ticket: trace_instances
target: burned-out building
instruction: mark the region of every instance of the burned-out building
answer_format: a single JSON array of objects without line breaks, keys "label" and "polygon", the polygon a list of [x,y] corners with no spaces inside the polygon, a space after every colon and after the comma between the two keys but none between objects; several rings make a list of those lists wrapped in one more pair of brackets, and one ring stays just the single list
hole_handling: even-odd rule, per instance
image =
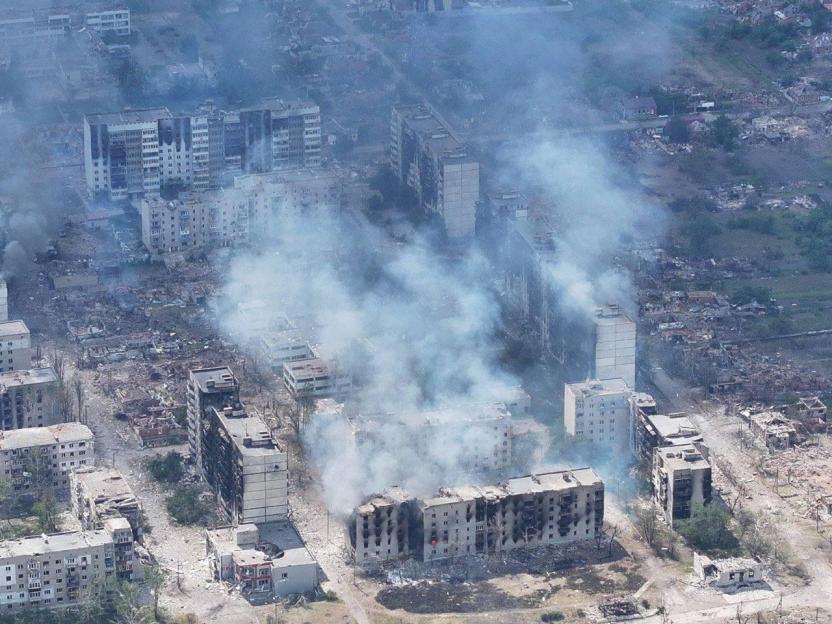
[{"label": "burned-out building", "polygon": [[212,408],[220,408],[239,405],[239,384],[233,372],[227,366],[194,370],[190,370],[187,389],[187,414],[189,450],[199,469],[203,471],[201,445],[203,424],[210,416],[208,411]]},{"label": "burned-out building", "polygon": [[731,591],[762,584],[764,582],[762,566],[758,561],[748,558],[731,558],[715,559],[694,552],[693,559],[694,572],[700,580],[723,591]]},{"label": "burned-out building", "polygon": [[658,448],[654,449],[652,477],[653,500],[661,510],[667,522],[672,526],[678,521],[690,518],[694,505],[705,505],[711,503],[712,491],[712,476],[707,447],[698,443]]},{"label": "burned-out building", "polygon": [[764,444],[766,448],[772,451],[780,451],[792,448],[797,440],[797,432],[790,419],[779,411],[765,411],[749,415],[749,424],[753,435]]},{"label": "burned-out building", "polygon": [[247,523],[261,523],[285,520],[288,512],[288,486],[287,455],[278,445],[271,432],[260,417],[247,414],[244,407],[211,407],[201,429],[201,463],[204,477],[215,493],[221,509],[225,515],[234,522]]},{"label": "burned-out building", "polygon": [[70,495],[72,510],[85,530],[106,529],[112,536],[114,542],[117,578],[128,580],[140,579],[143,575],[142,568],[135,550],[135,543],[143,540],[143,513],[141,505],[124,477],[115,469],[100,467],[86,467],[75,470],[70,476]]},{"label": "burned-out building", "polygon": [[350,375],[339,367],[337,363],[315,357],[307,359],[287,361],[283,365],[283,382],[293,397],[317,398],[338,397],[345,395],[352,388],[352,379]]},{"label": "burned-out building", "polygon": [[55,371],[51,367],[9,371],[0,373],[0,429],[4,430],[21,429],[33,427],[43,427],[58,424],[64,421],[65,416],[61,411],[58,395],[58,381]]},{"label": "burned-out building", "polygon": [[430,108],[424,105],[401,105],[393,108],[391,120],[391,135],[390,152],[392,169],[402,183],[413,188],[423,211],[429,215],[437,215],[441,220],[450,239],[468,239],[474,235],[476,212],[479,201],[480,185],[479,163],[468,154],[467,146],[457,139],[450,130]]},{"label": "burned-out building", "polygon": [[651,414],[652,408],[646,411],[638,409],[634,415],[634,421],[633,451],[639,461],[648,466],[653,463],[653,451],[657,448],[679,446],[695,443],[702,443],[703,439],[698,429],[685,414]]},{"label": "burned-out building", "polygon": [[424,561],[430,561],[476,554],[494,554],[514,549],[567,544],[596,538],[603,533],[604,503],[604,484],[591,468],[576,469],[536,474],[510,479],[500,485],[445,488],[432,498],[410,498],[398,489],[388,496],[376,496],[354,510],[349,527],[350,546],[358,564],[411,557]]}]

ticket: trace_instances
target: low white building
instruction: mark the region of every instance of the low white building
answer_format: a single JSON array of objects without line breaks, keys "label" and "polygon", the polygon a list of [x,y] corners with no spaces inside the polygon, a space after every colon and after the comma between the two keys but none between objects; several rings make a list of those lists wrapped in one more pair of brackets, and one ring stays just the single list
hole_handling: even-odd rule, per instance
[{"label": "low white building", "polygon": [[260,525],[243,524],[206,530],[206,551],[215,579],[233,583],[238,591],[252,602],[260,602],[295,594],[304,594],[314,591],[319,582],[317,562],[311,556],[295,530],[289,523],[279,522]]},{"label": "low white building", "polygon": [[590,441],[598,445],[624,453],[628,450],[632,435],[633,419],[631,402],[632,390],[623,379],[610,379],[606,380],[592,380],[564,385],[564,426],[567,434],[577,439]]},{"label": "low white building", "polygon": [[736,558],[712,559],[707,556],[694,552],[693,559],[694,572],[701,580],[724,591],[735,590],[764,583],[762,565],[757,561],[749,558]]}]

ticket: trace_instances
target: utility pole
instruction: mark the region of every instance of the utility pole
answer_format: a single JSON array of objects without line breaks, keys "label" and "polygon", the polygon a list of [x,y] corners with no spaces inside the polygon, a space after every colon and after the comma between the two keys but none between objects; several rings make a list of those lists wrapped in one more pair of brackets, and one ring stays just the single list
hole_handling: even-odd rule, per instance
[{"label": "utility pole", "polygon": [[181,591],[181,560],[177,559],[177,586]]}]

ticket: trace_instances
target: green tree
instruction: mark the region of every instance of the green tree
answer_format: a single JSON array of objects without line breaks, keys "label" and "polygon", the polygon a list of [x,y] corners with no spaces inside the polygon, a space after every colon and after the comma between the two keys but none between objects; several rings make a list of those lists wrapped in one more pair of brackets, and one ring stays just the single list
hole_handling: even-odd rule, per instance
[{"label": "green tree", "polygon": [[707,551],[730,551],[736,549],[739,541],[729,528],[730,514],[719,506],[712,504],[707,505],[697,504],[692,508],[690,519],[676,521],[676,530],[693,547]]},{"label": "green tree", "polygon": [[770,300],[772,296],[772,292],[770,288],[762,286],[746,285],[736,290],[731,297],[731,303],[738,305],[744,305],[755,301],[761,304],[767,304]]},{"label": "green tree", "polygon": [[690,132],[688,126],[681,117],[676,116],[671,118],[666,125],[664,129],[664,134],[671,143],[687,143],[690,139]]},{"label": "green tree", "polygon": [[728,151],[732,151],[736,146],[736,142],[739,135],[739,131],[736,125],[724,115],[720,115],[711,125],[711,129],[714,143]]},{"label": "green tree", "polygon": [[149,458],[146,463],[148,471],[153,479],[159,482],[166,483],[178,483],[184,475],[183,463],[182,456],[176,451],[171,451],[164,455]]},{"label": "green tree", "polygon": [[170,496],[166,500],[166,508],[168,512],[174,519],[183,524],[195,524],[204,520],[209,514],[209,509],[202,501],[200,497],[201,492],[198,488],[191,486],[184,486],[179,488]]},{"label": "green tree", "polygon": [[153,615],[156,620],[160,620],[159,603],[160,595],[166,579],[165,573],[163,569],[157,565],[145,567],[143,583],[150,591],[152,599],[153,609]]}]

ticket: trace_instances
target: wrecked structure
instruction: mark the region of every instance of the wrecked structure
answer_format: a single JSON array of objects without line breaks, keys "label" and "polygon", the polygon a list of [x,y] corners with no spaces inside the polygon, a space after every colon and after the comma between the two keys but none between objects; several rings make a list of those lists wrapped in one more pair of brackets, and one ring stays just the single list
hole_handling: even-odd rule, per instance
[{"label": "wrecked structure", "polygon": [[266,525],[242,524],[235,526],[225,526],[206,530],[206,551],[215,579],[232,583],[239,592],[251,602],[256,603],[295,594],[305,594],[313,591],[319,584],[317,563],[311,556],[294,528],[289,523],[271,523]]},{"label": "wrecked structure", "polygon": [[452,239],[468,239],[474,235],[475,217],[480,191],[480,175],[478,162],[469,156],[466,145],[457,139],[453,133],[427,105],[400,105],[393,108],[390,127],[390,149],[391,167],[401,183],[409,185],[415,190],[421,208],[427,215],[434,214],[441,218],[448,236]]},{"label": "wrecked structure", "polygon": [[648,404],[648,411],[637,409],[634,415],[633,452],[642,464],[650,466],[653,461],[654,449],[665,447],[681,446],[694,443],[702,443],[703,439],[698,429],[685,414],[666,414],[648,413],[656,404]]},{"label": "wrecked structure", "polygon": [[203,423],[201,446],[201,464],[204,477],[215,493],[223,513],[234,522],[247,523],[273,522],[286,519],[288,511],[288,481],[287,458],[285,451],[281,450],[271,432],[260,417],[247,414],[243,405],[235,407],[210,408],[207,420]]},{"label": "wrecked structure", "polygon": [[761,441],[769,451],[780,451],[792,448],[797,441],[797,431],[787,416],[777,411],[764,411],[759,413],[749,415],[748,420],[751,431],[755,438]]},{"label": "wrecked structure", "polygon": [[197,369],[189,371],[187,390],[187,408],[188,440],[191,457],[202,472],[202,432],[204,424],[210,417],[210,409],[239,405],[239,383],[230,368],[224,367]]},{"label": "wrecked structure", "polygon": [[693,557],[694,572],[700,580],[723,591],[737,590],[743,588],[763,584],[763,576],[762,565],[756,560],[748,558],[735,558],[713,559],[705,555],[694,552]]},{"label": "wrecked structure", "polygon": [[667,522],[672,528],[676,521],[690,518],[694,505],[705,505],[711,503],[712,491],[712,475],[707,446],[700,444],[685,444],[654,449],[654,455],[652,471],[652,482],[653,500],[661,510]]},{"label": "wrecked structure", "polygon": [[106,529],[113,537],[115,548],[117,578],[129,580],[141,579],[143,575],[142,569],[135,547],[136,542],[141,542],[143,538],[143,514],[141,505],[124,477],[116,469],[100,467],[78,468],[70,474],[70,494],[72,510],[84,529]]},{"label": "wrecked structure", "polygon": [[49,367],[10,371],[0,373],[0,430],[7,430],[49,426],[63,422],[66,415],[62,413],[58,396],[58,380],[54,369]]},{"label": "wrecked structure", "polygon": [[65,498],[69,493],[69,473],[77,468],[94,464],[94,435],[86,425],[72,422],[48,426],[6,431],[0,431],[0,474],[6,475],[16,496],[33,494],[37,497],[49,493],[58,498]]},{"label": "wrecked structure", "polygon": [[358,564],[412,557],[423,562],[476,554],[492,554],[514,549],[565,544],[598,538],[603,532],[604,504],[604,484],[591,468],[581,468],[512,478],[499,485],[458,487],[442,489],[432,499],[410,498],[398,488],[388,494],[374,497],[354,510],[349,526],[350,547]]},{"label": "wrecked structure", "polygon": [[347,394],[353,385],[351,376],[340,368],[337,363],[315,357],[307,359],[288,361],[283,363],[283,382],[294,398],[314,398],[341,397]]}]

